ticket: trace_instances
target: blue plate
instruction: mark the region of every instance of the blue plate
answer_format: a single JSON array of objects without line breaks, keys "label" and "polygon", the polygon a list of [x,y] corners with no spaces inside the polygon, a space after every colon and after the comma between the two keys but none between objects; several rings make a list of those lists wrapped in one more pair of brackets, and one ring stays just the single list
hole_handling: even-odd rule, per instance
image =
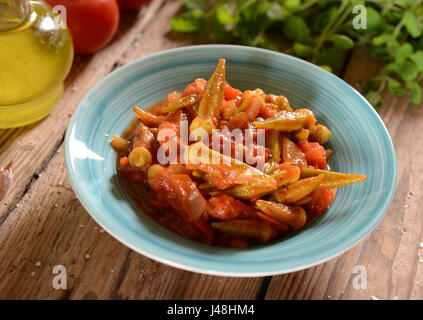
[{"label": "blue plate", "polygon": [[[69,179],[80,201],[93,218],[109,233],[128,247],[148,257],[175,267],[202,273],[227,276],[263,276],[297,271],[326,261],[346,251],[368,234],[380,220],[386,211],[394,194],[397,173],[395,151],[389,135],[380,117],[359,93],[338,77],[308,62],[286,55],[266,50],[248,47],[225,45],[205,45],[179,48],[158,53],[133,62],[113,72],[97,84],[85,97],[71,118],[65,140],[65,158]],[[176,90],[180,91],[197,77],[209,78],[221,56],[227,59],[227,79],[233,86],[242,90],[260,88],[269,93],[286,95],[294,108],[307,107],[314,112],[319,122],[328,126],[332,130],[331,147],[335,151],[330,163],[333,171],[364,174],[368,177],[367,181],[339,189],[336,199],[328,211],[302,231],[272,244],[252,247],[248,249],[237,249],[208,246],[185,239],[157,224],[135,207],[118,180],[115,165],[116,154],[108,144],[113,133],[121,134],[133,118],[133,105],[147,107],[166,97],[168,92]]]}]

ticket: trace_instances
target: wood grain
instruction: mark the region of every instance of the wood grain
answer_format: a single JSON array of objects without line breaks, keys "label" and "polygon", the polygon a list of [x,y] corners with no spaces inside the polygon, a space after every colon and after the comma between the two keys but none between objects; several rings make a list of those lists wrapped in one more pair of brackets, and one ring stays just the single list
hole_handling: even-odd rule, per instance
[{"label": "wood grain", "polygon": [[[384,92],[384,104],[379,113],[387,126],[396,148],[398,164],[398,183],[394,199],[387,213],[375,230],[355,247],[339,257],[319,266],[295,273],[271,278],[266,296],[267,299],[370,299],[374,298],[385,299],[423,299],[423,263],[418,263],[423,256],[423,250],[419,246],[422,241],[423,223],[421,216],[423,204],[423,182],[422,178],[423,168],[423,149],[419,146],[423,146],[423,107],[410,104],[406,98],[397,99]],[[365,50],[361,49],[354,52],[345,73],[344,79],[359,90],[362,86],[365,79],[377,72],[379,66],[369,59]],[[358,274],[352,272],[357,265],[363,265],[367,271],[367,289],[354,289],[353,280]]]}]

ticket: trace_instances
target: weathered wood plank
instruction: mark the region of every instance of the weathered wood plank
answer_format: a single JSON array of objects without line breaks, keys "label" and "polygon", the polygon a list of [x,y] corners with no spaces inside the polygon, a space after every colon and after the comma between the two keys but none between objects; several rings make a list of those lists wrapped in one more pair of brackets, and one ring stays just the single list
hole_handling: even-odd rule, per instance
[{"label": "weathered wood plank", "polygon": [[[396,193],[390,208],[381,222],[372,233],[347,253],[322,265],[292,274],[273,277],[268,288],[266,299],[370,299],[374,297],[381,299],[423,299],[423,263],[418,263],[423,255],[423,250],[418,246],[422,240],[423,222],[421,218],[421,209],[423,205],[422,179],[423,165],[423,149],[418,147],[423,144],[422,122],[423,118],[423,106],[415,106],[409,103],[406,98],[395,98],[384,92],[385,102],[380,113],[386,124],[396,147],[398,166],[398,183]],[[378,66],[370,60],[364,50],[356,50],[352,56],[344,78],[348,82],[359,90],[366,78],[377,71]],[[352,272],[356,265],[363,265],[367,271],[367,289],[355,289],[352,282],[356,274]]]}]

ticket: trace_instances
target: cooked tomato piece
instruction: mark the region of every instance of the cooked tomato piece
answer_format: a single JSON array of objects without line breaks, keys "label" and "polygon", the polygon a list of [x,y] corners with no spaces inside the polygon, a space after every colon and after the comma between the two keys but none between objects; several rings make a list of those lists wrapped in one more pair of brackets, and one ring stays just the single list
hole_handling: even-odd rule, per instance
[{"label": "cooked tomato piece", "polygon": [[326,169],[327,163],[326,157],[326,153],[324,147],[317,142],[309,142],[304,140],[304,141],[299,142],[298,144],[300,148],[305,155],[308,164],[314,166],[319,169]]},{"label": "cooked tomato piece", "polygon": [[283,182],[283,184],[288,184],[296,182],[300,177],[300,171],[299,167],[289,162],[286,162],[279,164],[279,169],[286,171],[283,175],[281,183]]},{"label": "cooked tomato piece", "polygon": [[175,103],[181,98],[181,94],[179,92],[175,91],[168,93],[168,98],[167,100],[169,105],[173,103]]},{"label": "cooked tomato piece", "polygon": [[188,215],[189,220],[194,221],[198,219],[202,216],[205,211],[207,207],[207,203],[197,187],[196,183],[192,181],[190,177],[186,174],[174,174],[169,177],[169,183],[172,190],[176,197],[176,203],[178,207],[184,211]]},{"label": "cooked tomato piece", "polygon": [[311,193],[312,199],[307,205],[307,211],[311,216],[311,218],[317,217],[325,212],[329,207],[336,197],[336,189],[319,188]]},{"label": "cooked tomato piece", "polygon": [[265,119],[277,117],[278,109],[273,107],[272,106],[270,103],[267,103],[263,104],[261,109],[259,115]]},{"label": "cooked tomato piece", "polygon": [[[158,142],[162,145],[167,142],[171,139],[175,139],[179,146],[179,135],[180,129],[178,125],[174,123],[168,121],[161,123],[158,129]],[[165,130],[161,133],[159,133],[163,130]]]},{"label": "cooked tomato piece", "polygon": [[235,100],[229,100],[223,102],[222,111],[222,118],[226,120],[229,120],[231,116],[233,116],[235,113],[237,109],[237,104],[236,106]]},{"label": "cooked tomato piece", "polygon": [[247,107],[246,112],[250,121],[254,120],[259,114],[260,110],[264,107],[262,107],[264,104],[260,97],[256,95],[253,95]]},{"label": "cooked tomato piece", "polygon": [[233,88],[228,84],[226,84],[224,90],[224,96],[225,100],[232,100],[239,99],[242,94],[242,93],[240,90]]},{"label": "cooked tomato piece", "polygon": [[249,124],[248,126],[249,121],[248,114],[245,112],[239,112],[234,115],[235,116],[230,117],[229,122],[229,123],[231,126],[231,128],[236,128],[245,129],[249,128]]},{"label": "cooked tomato piece", "polygon": [[182,93],[182,97],[183,97],[195,94],[198,95],[202,95],[203,92],[207,83],[207,81],[203,79],[199,78],[193,82],[187,85]]},{"label": "cooked tomato piece", "polygon": [[185,213],[190,221],[194,221],[199,219],[205,211],[207,206],[207,202],[202,195],[196,185],[186,173],[177,173],[181,167],[186,170],[183,166],[175,165],[169,169],[169,168],[162,171],[154,178],[148,181],[152,189],[156,194],[157,199],[171,204],[174,209]]},{"label": "cooked tomato piece", "polygon": [[120,162],[120,166],[123,166],[121,167],[128,165],[129,163],[129,161],[127,157],[122,157],[119,162]]},{"label": "cooked tomato piece", "polygon": [[211,197],[208,201],[207,213],[211,216],[223,220],[230,220],[235,219],[243,215],[248,216],[252,208],[245,204],[241,201],[237,200],[231,196],[226,195],[222,194],[217,196]]}]

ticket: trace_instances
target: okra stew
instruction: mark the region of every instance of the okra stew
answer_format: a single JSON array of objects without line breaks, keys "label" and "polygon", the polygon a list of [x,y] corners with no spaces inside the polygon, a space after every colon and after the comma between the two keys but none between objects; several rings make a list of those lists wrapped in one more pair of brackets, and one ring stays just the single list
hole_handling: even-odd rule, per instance
[{"label": "okra stew", "polygon": [[318,123],[312,111],[304,108],[294,110],[287,99],[281,95],[267,94],[260,89],[241,91],[232,87],[225,79],[226,61],[220,58],[216,69],[208,81],[199,78],[186,86],[183,92],[171,92],[166,99],[147,110],[134,107],[135,118],[122,136],[114,135],[111,145],[117,151],[117,171],[120,179],[127,192],[142,210],[158,223],[185,237],[208,244],[241,248],[258,243],[268,243],[288,233],[302,229],[313,219],[324,213],[335,199],[337,188],[343,187],[366,180],[365,176],[357,174],[347,174],[330,171],[327,163],[332,154],[331,149],[325,149],[324,144],[330,139],[331,130]]}]

